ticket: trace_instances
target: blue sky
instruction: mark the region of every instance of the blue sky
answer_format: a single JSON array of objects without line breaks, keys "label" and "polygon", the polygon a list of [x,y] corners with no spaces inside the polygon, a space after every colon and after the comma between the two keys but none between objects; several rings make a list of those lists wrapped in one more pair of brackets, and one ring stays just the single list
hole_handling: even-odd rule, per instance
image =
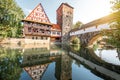
[{"label": "blue sky", "polygon": [[110,0],[16,0],[16,1],[18,4],[23,10],[26,15],[27,15],[40,3],[41,3],[48,17],[51,22],[52,23],[56,23],[56,11],[58,7],[59,7],[61,3],[66,3],[70,4],[73,8],[74,6],[74,15],[73,22],[76,23],[74,22],[80,21],[84,23],[86,23],[99,18],[107,15],[110,14],[111,10],[111,7]]}]

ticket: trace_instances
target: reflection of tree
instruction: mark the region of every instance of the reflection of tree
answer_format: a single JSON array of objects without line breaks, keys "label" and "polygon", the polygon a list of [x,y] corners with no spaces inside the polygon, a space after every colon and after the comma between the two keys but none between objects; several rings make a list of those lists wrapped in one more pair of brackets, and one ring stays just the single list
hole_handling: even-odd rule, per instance
[{"label": "reflection of tree", "polygon": [[38,65],[42,63],[50,62],[49,59],[50,55],[50,51],[46,48],[33,48],[31,49],[25,49],[24,51],[22,65],[20,66],[24,67],[25,66],[29,66]]},{"label": "reflection of tree", "polygon": [[21,57],[20,50],[5,49],[0,49],[0,80],[18,80],[20,76],[20,74],[22,70],[20,67],[20,63]]}]

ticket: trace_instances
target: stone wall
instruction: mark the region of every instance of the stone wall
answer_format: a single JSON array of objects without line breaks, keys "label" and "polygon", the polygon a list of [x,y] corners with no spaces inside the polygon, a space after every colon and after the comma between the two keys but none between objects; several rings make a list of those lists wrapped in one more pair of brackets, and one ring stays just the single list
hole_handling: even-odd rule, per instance
[{"label": "stone wall", "polygon": [[50,42],[50,38],[49,38],[46,40],[36,40],[30,39],[18,38],[20,39],[14,38],[5,38],[7,39],[2,39],[0,42],[0,44],[20,44],[18,45],[25,44],[49,44]]}]

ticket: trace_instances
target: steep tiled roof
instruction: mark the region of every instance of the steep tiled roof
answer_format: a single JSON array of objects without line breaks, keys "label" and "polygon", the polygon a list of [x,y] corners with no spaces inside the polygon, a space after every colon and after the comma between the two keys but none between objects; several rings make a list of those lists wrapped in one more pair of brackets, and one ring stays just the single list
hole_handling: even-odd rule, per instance
[{"label": "steep tiled roof", "polygon": [[53,24],[51,28],[51,30],[54,30],[61,31],[61,27],[57,24]]},{"label": "steep tiled roof", "polygon": [[44,10],[44,9],[41,4],[42,3],[38,4],[32,12],[24,19],[23,18],[24,21],[28,20],[33,21],[44,23],[50,23],[50,21]]}]

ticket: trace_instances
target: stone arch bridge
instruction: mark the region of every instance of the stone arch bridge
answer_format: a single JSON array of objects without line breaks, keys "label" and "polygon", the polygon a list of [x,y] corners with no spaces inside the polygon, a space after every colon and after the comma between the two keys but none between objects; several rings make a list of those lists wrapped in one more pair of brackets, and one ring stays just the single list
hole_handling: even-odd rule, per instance
[{"label": "stone arch bridge", "polygon": [[110,25],[110,23],[114,21],[116,18],[112,15],[114,14],[111,14],[107,16],[101,18],[88,23],[83,25],[82,27],[81,25],[81,28],[74,29],[70,31],[70,38],[74,37],[78,37],[80,40],[81,45],[85,46],[89,45],[88,46],[90,45],[99,38],[100,38],[104,37],[100,34],[101,30],[105,29],[110,30],[111,30]]},{"label": "stone arch bridge", "polygon": [[[86,46],[93,43],[91,42],[97,39],[96,37],[96,39],[93,37],[100,36],[100,31],[96,32],[98,31],[95,32],[91,32],[77,35],[71,36],[72,37],[78,37],[80,40],[80,44]],[[93,40],[93,38],[94,38],[94,39]]]}]

